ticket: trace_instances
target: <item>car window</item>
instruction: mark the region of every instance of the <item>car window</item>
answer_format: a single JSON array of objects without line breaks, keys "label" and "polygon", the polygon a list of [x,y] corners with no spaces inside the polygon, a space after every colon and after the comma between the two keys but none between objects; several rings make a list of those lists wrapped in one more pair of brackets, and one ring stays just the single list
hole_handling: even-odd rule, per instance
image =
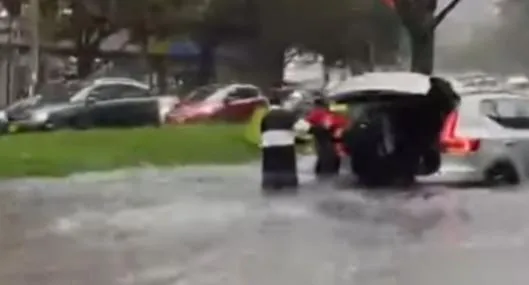
[{"label": "car window", "polygon": [[522,129],[529,129],[529,100],[525,99],[508,98],[504,99],[486,100],[481,102],[480,110],[482,114],[494,120],[501,125],[507,128]]},{"label": "car window", "polygon": [[480,110],[483,115],[491,117],[499,117],[498,108],[498,103],[497,105],[496,101],[490,100],[486,100],[482,102],[480,106]]},{"label": "car window", "polygon": [[106,86],[99,86],[92,89],[88,96],[92,97],[98,100],[108,100],[115,99],[117,98],[117,94],[119,94],[119,86],[112,85],[108,85]]},{"label": "car window", "polygon": [[234,100],[243,99],[249,99],[257,97],[259,93],[257,89],[253,88],[245,87],[240,87],[229,93],[228,96],[231,99],[236,99]]},{"label": "car window", "polygon": [[144,97],[148,95],[148,91],[138,87],[129,85],[119,84],[115,84],[113,85],[108,85],[100,86],[95,88],[90,92],[89,96],[96,98],[98,100],[109,100],[127,98],[137,98]]},{"label": "car window", "polygon": [[223,86],[221,85],[213,84],[215,85],[208,85],[200,87],[196,89],[189,93],[184,100],[187,101],[191,101],[196,102],[203,101],[212,97],[212,95],[216,94],[218,90]]},{"label": "car window", "polygon": [[122,88],[119,90],[119,94],[120,98],[125,98],[123,99],[132,98],[144,98],[150,96],[150,94],[148,90],[134,86],[130,85],[122,85]]},{"label": "car window", "polygon": [[354,121],[362,117],[364,117],[374,113],[377,113],[379,109],[380,108],[385,105],[383,103],[373,102],[370,102],[366,103],[358,103],[348,104],[347,110],[348,110],[350,118]]}]

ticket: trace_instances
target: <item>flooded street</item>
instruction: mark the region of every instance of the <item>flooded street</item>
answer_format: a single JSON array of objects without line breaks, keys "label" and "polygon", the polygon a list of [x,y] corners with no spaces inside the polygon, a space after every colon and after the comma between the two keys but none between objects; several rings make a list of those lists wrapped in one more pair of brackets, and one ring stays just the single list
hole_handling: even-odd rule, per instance
[{"label": "flooded street", "polygon": [[354,191],[338,191],[331,186],[317,185],[303,176],[305,186],[297,197],[266,199],[259,196],[257,166],[185,168],[177,170],[146,169],[98,174],[84,174],[62,179],[38,179],[3,182],[0,186],[0,284],[21,285],[74,284],[85,285],[143,284],[147,285],[200,284],[253,285],[337,284],[382,285],[493,284],[526,285],[529,276],[526,266],[529,261],[529,192],[521,190],[491,192],[484,189],[458,190],[432,185],[423,187],[434,194],[430,197],[407,197],[403,194],[369,199]]}]

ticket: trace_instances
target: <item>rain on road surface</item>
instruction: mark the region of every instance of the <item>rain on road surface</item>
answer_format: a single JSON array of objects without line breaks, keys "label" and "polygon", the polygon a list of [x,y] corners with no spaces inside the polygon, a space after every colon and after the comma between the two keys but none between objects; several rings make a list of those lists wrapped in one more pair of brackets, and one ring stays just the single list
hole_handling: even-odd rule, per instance
[{"label": "rain on road surface", "polygon": [[309,182],[297,197],[266,199],[260,196],[257,186],[259,179],[256,166],[185,168],[177,170],[148,169],[77,175],[62,179],[37,179],[4,182],[0,184],[0,284],[21,285],[89,285],[139,284],[154,285],[191,284],[256,285],[337,284],[382,285],[493,284],[526,285],[529,277],[526,267],[529,262],[529,193],[522,190],[493,192],[477,189],[460,191],[433,185],[423,186],[438,194],[428,199],[398,196],[373,198],[365,198],[357,192],[336,190]]}]

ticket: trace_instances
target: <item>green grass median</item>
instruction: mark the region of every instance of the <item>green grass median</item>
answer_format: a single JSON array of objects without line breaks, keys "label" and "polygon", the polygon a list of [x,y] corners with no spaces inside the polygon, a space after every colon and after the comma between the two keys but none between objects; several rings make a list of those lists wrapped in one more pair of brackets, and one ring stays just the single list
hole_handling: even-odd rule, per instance
[{"label": "green grass median", "polygon": [[258,149],[246,142],[243,136],[245,126],[233,125],[191,125],[174,127],[152,128],[75,131],[61,131],[46,133],[33,133],[4,136],[0,137],[0,177],[47,176],[63,176],[76,172],[106,170],[147,165],[166,166],[180,165],[231,164],[247,162],[258,158]]}]

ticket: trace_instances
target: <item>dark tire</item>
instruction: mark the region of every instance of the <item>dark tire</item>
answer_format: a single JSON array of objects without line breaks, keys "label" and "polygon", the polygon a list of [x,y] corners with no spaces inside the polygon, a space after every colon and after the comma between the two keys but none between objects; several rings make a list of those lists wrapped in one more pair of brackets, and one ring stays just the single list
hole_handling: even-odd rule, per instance
[{"label": "dark tire", "polygon": [[89,118],[85,116],[79,116],[72,119],[70,124],[72,128],[79,130],[84,130],[88,129],[92,127],[92,124]]},{"label": "dark tire", "polygon": [[400,188],[408,188],[414,186],[416,183],[416,179],[415,174],[411,173],[401,173],[401,174],[395,177],[394,178],[393,185]]},{"label": "dark tire", "polygon": [[357,179],[358,184],[365,187],[374,188],[383,187],[391,185],[392,177],[387,173],[378,171],[372,168],[364,167],[357,167],[356,171],[353,171]]},{"label": "dark tire", "polygon": [[379,177],[375,177],[373,176],[368,173],[357,174],[358,185],[371,188],[383,187],[386,183]]},{"label": "dark tire", "polygon": [[68,127],[67,124],[67,122],[61,120],[55,119],[53,120],[48,121],[42,126],[42,130],[45,131],[49,132],[58,130],[59,129],[63,129]]},{"label": "dark tire", "polygon": [[488,186],[509,186],[516,185],[520,183],[519,177],[515,167],[509,162],[498,162],[486,170],[485,175],[485,184]]},{"label": "dark tire", "polygon": [[0,135],[5,135],[9,133],[9,128],[7,124],[3,125],[5,124],[0,124]]},{"label": "dark tire", "polygon": [[438,171],[441,165],[441,156],[440,152],[434,149],[429,149],[421,156],[419,166],[417,173],[417,175],[429,175],[433,174]]},{"label": "dark tire", "polygon": [[338,175],[340,170],[340,157],[336,153],[331,144],[324,146],[320,146],[319,152],[317,153],[318,157],[316,163],[314,167],[314,172],[317,177],[324,180],[334,177]]}]

